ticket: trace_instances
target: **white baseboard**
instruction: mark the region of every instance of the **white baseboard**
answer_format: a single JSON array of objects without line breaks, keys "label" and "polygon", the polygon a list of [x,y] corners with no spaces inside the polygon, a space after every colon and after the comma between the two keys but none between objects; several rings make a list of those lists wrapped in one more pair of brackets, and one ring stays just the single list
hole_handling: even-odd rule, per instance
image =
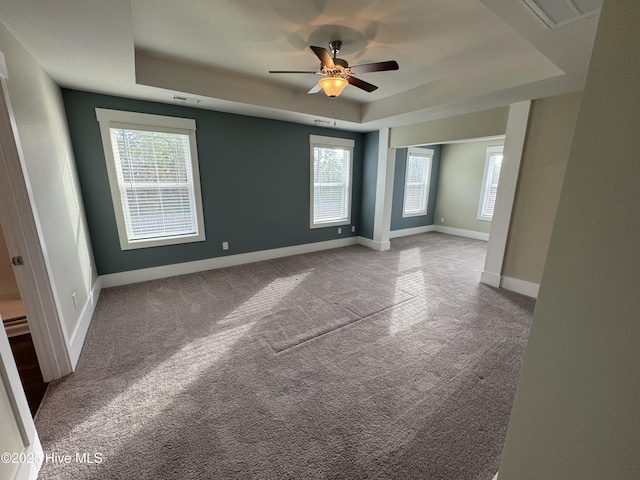
[{"label": "white baseboard", "polygon": [[496,473],[492,480],[498,480],[498,473]]},{"label": "white baseboard", "polygon": [[496,288],[500,287],[501,278],[500,274],[484,271],[481,274],[481,283],[483,283]]},{"label": "white baseboard", "polygon": [[30,331],[27,319],[23,317],[23,319],[16,321],[12,321],[3,325],[8,338],[10,338],[26,334],[28,334]]},{"label": "white baseboard", "polygon": [[428,225],[426,226],[416,227],[390,231],[390,238],[395,238],[412,235],[424,233],[431,232],[435,230],[435,225]]},{"label": "white baseboard", "polygon": [[489,233],[468,230],[450,227],[439,225],[434,225],[434,231],[447,234],[465,237],[479,240],[488,241],[489,239]]},{"label": "white baseboard", "polygon": [[337,248],[358,244],[361,237],[353,237],[279,248],[213,258],[195,261],[110,274],[100,276],[102,288],[106,288],[140,282],[216,269],[290,256]]},{"label": "white baseboard", "polygon": [[502,276],[500,282],[500,287],[512,291],[525,295],[530,297],[537,298],[538,296],[540,285],[535,283],[530,282],[506,276]]},{"label": "white baseboard", "polygon": [[382,242],[375,241],[364,237],[358,237],[358,244],[359,244],[377,251],[385,251],[390,249],[390,241]]},{"label": "white baseboard", "polygon": [[75,329],[71,334],[70,343],[70,350],[69,352],[73,370],[75,370],[84,342],[86,335],[94,313],[96,305],[102,289],[102,282],[100,276],[94,284],[86,302],[82,309],[80,317]]},{"label": "white baseboard", "polygon": [[540,286],[539,284],[526,281],[489,272],[483,271],[481,274],[481,283],[483,283],[496,288],[501,288],[534,298],[537,298]]}]

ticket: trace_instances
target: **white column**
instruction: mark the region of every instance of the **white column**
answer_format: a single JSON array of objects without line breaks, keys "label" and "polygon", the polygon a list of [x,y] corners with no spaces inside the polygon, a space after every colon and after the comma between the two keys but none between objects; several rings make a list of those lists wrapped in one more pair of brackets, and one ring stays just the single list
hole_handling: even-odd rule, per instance
[{"label": "white column", "polygon": [[502,269],[516,189],[528,122],[531,102],[526,101],[511,105],[508,118],[501,170],[485,263],[484,269],[481,275],[481,282],[496,287],[500,287]]},{"label": "white column", "polygon": [[396,150],[393,148],[389,148],[389,127],[379,130],[378,162],[374,222],[373,243],[369,246],[376,250],[382,251],[390,249],[390,235],[391,213],[395,164],[395,158]]}]

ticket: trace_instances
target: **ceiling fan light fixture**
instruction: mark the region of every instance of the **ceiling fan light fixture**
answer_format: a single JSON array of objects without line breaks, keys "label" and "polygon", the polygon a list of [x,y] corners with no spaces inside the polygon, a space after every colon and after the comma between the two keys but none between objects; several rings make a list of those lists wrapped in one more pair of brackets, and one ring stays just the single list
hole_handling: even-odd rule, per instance
[{"label": "ceiling fan light fixture", "polygon": [[332,98],[339,96],[343,89],[347,86],[349,82],[345,78],[337,76],[322,77],[318,82],[322,88],[326,95]]}]

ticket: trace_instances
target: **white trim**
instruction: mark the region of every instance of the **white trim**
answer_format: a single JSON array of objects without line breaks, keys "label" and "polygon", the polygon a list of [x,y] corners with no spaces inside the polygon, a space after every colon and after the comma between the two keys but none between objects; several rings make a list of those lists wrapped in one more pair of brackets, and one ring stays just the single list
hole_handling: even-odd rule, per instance
[{"label": "white trim", "polygon": [[440,225],[436,225],[434,229],[437,232],[452,235],[465,237],[479,240],[488,241],[490,237],[489,233],[468,230],[451,227],[444,226]]},{"label": "white trim", "polygon": [[391,245],[390,241],[383,242],[379,242],[365,237],[358,237],[358,244],[359,244],[377,251],[385,251],[390,249]]},{"label": "white trim", "polygon": [[28,322],[26,318],[20,319],[22,320],[13,321],[4,325],[5,330],[8,338],[12,338],[18,336],[30,333]]},{"label": "white trim", "polygon": [[[195,261],[104,275],[100,276],[93,288],[81,315],[81,318],[71,340],[71,352],[74,368],[77,363],[81,350],[101,289],[198,272],[291,256],[349,246],[357,244],[379,251],[385,251],[390,249],[390,242],[382,243],[363,237],[349,237],[347,238],[313,243],[227,256]],[[509,277],[504,277],[486,272],[481,273],[481,282],[497,288],[501,288],[532,297],[537,298],[539,285],[534,283]],[[478,237],[469,235],[481,235],[483,233],[430,225],[393,231],[393,238],[435,231],[478,239]],[[442,231],[445,229],[469,233],[464,235]]]},{"label": "white trim", "polygon": [[12,256],[19,255],[24,258],[24,265],[15,269],[16,278],[29,322],[29,327],[38,358],[44,381],[48,382],[60,378],[73,372],[68,350],[68,339],[52,278],[50,274],[50,264],[37,212],[34,207],[33,197],[18,133],[4,78],[0,80],[0,152],[0,215],[9,251]]},{"label": "white trim", "polygon": [[15,472],[13,479],[30,480],[36,479],[42,463],[42,449],[17,368],[8,339],[3,329],[0,333],[0,386],[5,390],[10,406],[10,413],[17,427],[23,447],[22,452],[11,452],[28,455],[33,454],[35,462],[28,462],[21,464]]},{"label": "white trim", "polygon": [[355,144],[355,140],[346,138],[338,137],[321,136],[310,134],[309,137],[309,141],[311,145],[322,146],[340,146],[354,149]]},{"label": "white trim", "polygon": [[[407,154],[405,164],[405,175],[403,187],[403,193],[402,218],[408,218],[427,215],[428,207],[428,201],[431,181],[432,161],[436,150],[424,148],[411,147],[407,149]],[[424,198],[424,209],[412,212],[406,212],[406,197],[409,167],[408,169],[409,160],[410,156],[423,158],[426,163],[425,185]]]},{"label": "white trim", "polygon": [[503,145],[498,146],[490,146],[486,148],[485,164],[481,189],[477,212],[477,220],[490,222],[492,219],[492,215],[484,214],[483,210],[487,201],[487,197],[490,191],[488,182],[492,157],[497,154],[503,155]]},{"label": "white trim", "polygon": [[99,277],[94,284],[89,294],[86,302],[82,309],[78,322],[75,329],[71,335],[70,342],[70,347],[69,351],[74,371],[78,362],[85,338],[93,316],[97,302],[101,292],[102,287],[102,283]]},{"label": "white trim", "polygon": [[432,143],[434,145],[455,144],[464,143],[472,143],[488,141],[499,140],[504,140],[505,136],[504,133],[500,135],[496,135],[490,136],[469,138],[444,141],[440,141]]},{"label": "white trim", "polygon": [[482,272],[481,273],[481,280],[480,278],[481,283],[497,288],[500,288],[501,276],[496,274],[484,271]]},{"label": "white trim", "polygon": [[[353,175],[354,153],[355,140],[346,138],[309,135],[310,153],[310,159],[309,182],[310,186],[309,219],[309,228],[313,229],[342,226],[351,224],[353,197]],[[347,217],[332,221],[316,222],[314,217],[315,169],[315,147],[336,148],[341,148],[349,151],[349,171],[347,201]]]},{"label": "white trim", "polygon": [[196,122],[192,119],[152,114],[148,114],[126,111],[96,108],[96,117],[99,122],[124,124],[133,125],[144,125],[152,127],[161,127],[171,129],[196,130]]},{"label": "white trim", "polygon": [[509,231],[519,172],[531,105],[531,101],[525,101],[511,105],[507,125],[499,183],[490,234],[490,239],[485,260],[484,272],[500,277],[503,265]]},{"label": "white trim", "polygon": [[425,226],[394,230],[390,232],[390,238],[395,238],[412,235],[430,232],[438,232],[446,234],[486,241],[489,241],[489,234],[484,232],[473,231],[438,225],[428,225]]},{"label": "white trim", "polygon": [[481,274],[481,283],[497,288],[501,288],[507,290],[534,298],[538,297],[540,285],[532,282],[505,276],[498,275],[484,271]]},{"label": "white trim", "polygon": [[498,480],[498,473],[496,473],[492,480]]},{"label": "white trim", "polygon": [[373,240],[381,249],[386,250],[385,246],[389,244],[392,207],[396,150],[389,147],[389,140],[390,128],[379,129],[378,158],[376,184],[376,191],[374,213],[374,219]]},{"label": "white trim", "polygon": [[359,236],[346,238],[279,248],[259,251],[182,263],[103,275],[100,276],[102,288],[106,288],[140,282],[222,268],[256,262],[278,258],[355,245],[359,243]]},{"label": "white trim", "polygon": [[502,276],[500,280],[500,288],[508,290],[528,296],[533,298],[537,298],[538,296],[540,285],[535,283],[523,280],[505,276]]},{"label": "white trim", "polygon": [[435,231],[435,225],[426,225],[428,226],[415,227],[396,230],[392,230],[390,233],[390,238],[395,238],[413,235],[418,234],[426,233]]},{"label": "white trim", "polygon": [[[100,129],[104,155],[120,245],[122,250],[128,250],[168,245],[172,245],[204,241],[206,239],[199,173],[198,155],[196,137],[196,122],[192,119],[97,108],[95,110]],[[189,140],[191,175],[191,181],[193,192],[193,205],[197,229],[195,233],[173,236],[163,236],[155,238],[138,240],[130,240],[127,232],[125,208],[122,198],[111,137],[111,128],[118,129],[133,129],[155,131],[169,133],[175,133],[187,136]]]}]

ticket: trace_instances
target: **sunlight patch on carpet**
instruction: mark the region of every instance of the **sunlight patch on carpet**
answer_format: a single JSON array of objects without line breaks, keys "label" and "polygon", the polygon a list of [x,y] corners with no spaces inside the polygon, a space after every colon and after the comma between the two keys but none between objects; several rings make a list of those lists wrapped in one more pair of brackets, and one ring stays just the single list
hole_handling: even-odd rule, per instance
[{"label": "sunlight patch on carpet", "polygon": [[253,323],[249,323],[212,335],[201,338],[186,345],[170,357],[126,387],[122,393],[114,398],[103,407],[75,426],[64,438],[88,435],[95,426],[104,423],[105,419],[109,419],[111,436],[107,437],[103,429],[101,440],[105,445],[124,445],[142,429],[153,424],[154,419],[174,407],[174,401],[195,382],[198,382],[202,374],[215,363],[223,359],[232,347],[251,330]]},{"label": "sunlight patch on carpet", "polygon": [[246,321],[247,317],[254,318],[259,318],[268,314],[300,284],[313,270],[289,276],[276,279],[231,312],[222,320],[221,324],[230,323],[236,321]]}]

